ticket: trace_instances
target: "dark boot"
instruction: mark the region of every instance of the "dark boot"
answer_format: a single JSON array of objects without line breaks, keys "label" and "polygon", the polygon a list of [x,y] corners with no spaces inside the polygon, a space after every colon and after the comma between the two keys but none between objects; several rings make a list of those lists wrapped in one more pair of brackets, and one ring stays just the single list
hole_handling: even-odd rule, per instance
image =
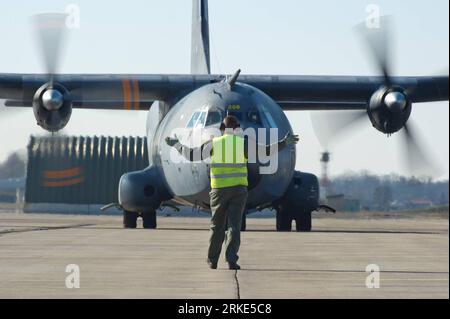
[{"label": "dark boot", "polygon": [[208,259],[207,262],[208,265],[210,269],[217,269],[217,262],[214,262]]},{"label": "dark boot", "polygon": [[239,270],[242,268],[236,263],[228,263],[229,269],[232,270]]}]

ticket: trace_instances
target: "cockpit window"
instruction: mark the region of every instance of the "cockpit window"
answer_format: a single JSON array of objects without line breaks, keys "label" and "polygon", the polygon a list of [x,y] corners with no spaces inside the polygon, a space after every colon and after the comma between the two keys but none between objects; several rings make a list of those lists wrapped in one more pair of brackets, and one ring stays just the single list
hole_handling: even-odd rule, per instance
[{"label": "cockpit window", "polygon": [[193,128],[197,122],[198,119],[200,115],[200,112],[195,112],[192,116],[190,120],[187,125],[187,128]]},{"label": "cockpit window", "polygon": [[244,121],[244,117],[242,112],[238,111],[228,111],[227,114],[229,116],[234,116],[240,121],[238,122],[242,122]]},{"label": "cockpit window", "polygon": [[206,125],[207,127],[212,125],[217,124],[222,122],[222,114],[218,111],[210,111],[208,114],[207,120],[206,121]]},{"label": "cockpit window", "polygon": [[199,117],[195,125],[194,124],[194,128],[201,128],[205,126],[205,124],[207,113],[208,112],[204,111],[202,112],[201,112]]},{"label": "cockpit window", "polygon": [[207,117],[209,121],[209,115],[207,110],[203,110],[205,111],[200,111],[194,112],[192,116],[187,125],[187,128],[201,128],[205,127],[205,124],[208,125],[210,124],[206,124],[207,120]]}]

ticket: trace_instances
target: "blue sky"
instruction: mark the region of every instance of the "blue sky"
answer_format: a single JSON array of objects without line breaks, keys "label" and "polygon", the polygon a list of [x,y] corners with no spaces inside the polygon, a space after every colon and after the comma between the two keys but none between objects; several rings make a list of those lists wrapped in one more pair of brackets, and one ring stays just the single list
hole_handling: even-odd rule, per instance
[{"label": "blue sky", "polygon": [[[377,73],[352,27],[366,19],[366,5],[379,4],[382,15],[393,15],[395,20],[394,75],[432,75],[448,73],[449,48],[449,4],[447,0],[422,1],[412,0],[367,1],[357,0],[336,1],[330,0],[305,1],[293,0],[209,0],[212,48],[212,67],[214,73],[233,73],[238,67],[248,74],[286,74],[373,75]],[[189,73],[190,55],[191,0],[149,0],[105,1],[18,0],[0,2],[0,26],[3,44],[0,53],[0,72],[30,73],[43,71],[36,44],[32,36],[29,15],[45,12],[63,12],[67,4],[76,3],[80,9],[80,28],[70,33],[60,73]],[[344,136],[340,143],[331,148],[333,155],[330,169],[333,175],[348,171],[365,169],[382,174],[393,172],[407,174],[399,157],[401,146],[399,136],[387,138],[372,128],[368,122]],[[83,135],[143,135],[145,131],[145,113],[135,114],[116,112],[75,110],[66,131],[70,134]],[[446,172],[442,176],[448,178],[449,164],[449,103],[415,104],[412,120],[420,131],[430,153]],[[31,109],[0,121],[0,161],[10,152],[26,146],[29,134],[43,134],[42,130],[36,126]],[[308,112],[288,112],[294,131],[301,136],[297,169],[320,173],[319,159],[321,148],[312,130]]]}]

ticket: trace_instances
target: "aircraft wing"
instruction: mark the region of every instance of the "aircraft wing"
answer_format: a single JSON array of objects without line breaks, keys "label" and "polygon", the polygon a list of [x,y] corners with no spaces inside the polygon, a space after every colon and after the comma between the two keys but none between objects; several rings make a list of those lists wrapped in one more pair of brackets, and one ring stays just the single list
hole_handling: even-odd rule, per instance
[{"label": "aircraft wing", "polygon": [[[69,91],[72,98],[74,108],[93,109],[146,110],[155,101],[175,102],[190,92],[207,84],[222,81],[224,77],[219,75],[93,75],[54,75],[54,81],[62,85]],[[373,93],[383,85],[384,77],[354,76],[293,76],[267,75],[244,75],[239,78],[239,82],[251,85],[263,91],[273,99],[285,110],[337,110],[364,109]],[[32,106],[33,97],[38,89],[48,81],[48,75],[28,74],[0,74],[0,99],[5,101],[5,106]],[[449,97],[449,76],[438,76],[436,77],[391,77],[391,84],[400,86],[408,91],[413,102],[417,103],[422,102],[447,101]]]},{"label": "aircraft wing", "polygon": [[[211,82],[211,76],[170,75],[82,75],[55,75],[53,81],[65,87],[70,93],[74,108],[93,109],[128,110],[147,110],[153,101],[162,101],[173,102],[199,87]],[[25,107],[32,106],[33,97],[38,89],[48,81],[48,75],[18,74],[0,74],[0,99],[5,101],[5,106],[18,107]]]},{"label": "aircraft wing", "polygon": [[[340,110],[365,109],[367,104],[374,92],[384,85],[384,77],[352,76],[241,76],[240,81],[250,84],[260,89],[270,96],[285,110]],[[400,86],[410,92],[410,97],[414,103],[423,102],[445,101],[449,99],[449,79],[447,75],[446,77],[393,77],[391,80],[392,84]]]}]

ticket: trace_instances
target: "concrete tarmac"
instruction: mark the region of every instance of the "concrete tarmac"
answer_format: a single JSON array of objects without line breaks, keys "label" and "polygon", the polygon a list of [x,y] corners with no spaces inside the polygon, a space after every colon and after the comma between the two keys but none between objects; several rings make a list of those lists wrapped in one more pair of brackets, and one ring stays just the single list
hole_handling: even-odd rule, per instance
[{"label": "concrete tarmac", "polygon": [[[120,217],[68,216],[0,213],[0,298],[259,298],[449,298],[449,219],[344,219],[322,218],[313,220],[314,231],[310,233],[275,233],[273,219],[248,219],[248,231],[242,234],[241,263],[243,270],[230,272],[222,260],[217,271],[209,270],[205,262],[208,239],[208,218],[160,217],[158,230],[122,230]],[[71,263],[80,267],[80,289],[66,289],[66,267]],[[366,288],[366,266],[374,263],[380,267],[380,289]]]}]

